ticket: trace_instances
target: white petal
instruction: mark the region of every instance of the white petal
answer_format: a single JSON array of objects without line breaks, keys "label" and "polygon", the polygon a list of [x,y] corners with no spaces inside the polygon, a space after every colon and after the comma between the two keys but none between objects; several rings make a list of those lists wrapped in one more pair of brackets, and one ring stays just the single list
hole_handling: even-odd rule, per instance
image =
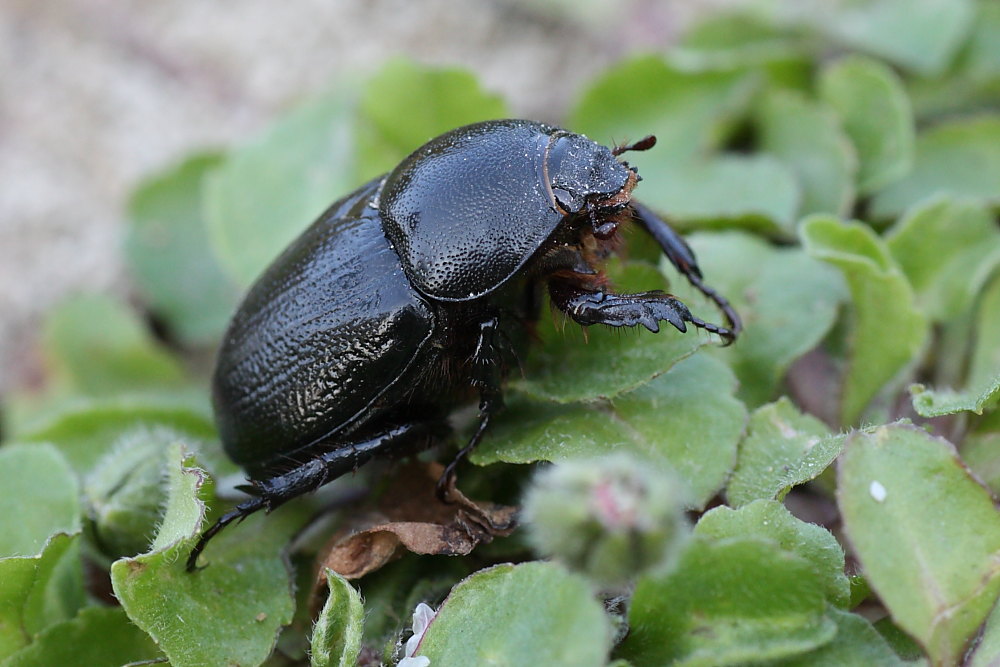
[{"label": "white petal", "polygon": [[429,667],[430,663],[430,659],[425,656],[420,656],[416,657],[406,657],[397,663],[397,667]]}]

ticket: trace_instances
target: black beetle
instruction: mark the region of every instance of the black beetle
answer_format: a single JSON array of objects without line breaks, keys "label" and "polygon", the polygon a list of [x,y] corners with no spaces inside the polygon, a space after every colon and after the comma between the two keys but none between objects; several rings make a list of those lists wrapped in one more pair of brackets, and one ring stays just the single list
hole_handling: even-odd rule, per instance
[{"label": "black beetle", "polygon": [[[732,341],[742,325],[725,299],[704,285],[692,251],[665,222],[630,197],[639,179],[637,170],[617,157],[625,151],[652,148],[655,137],[612,149],[557,127],[524,120],[496,120],[459,127],[424,144],[391,171],[336,202],[273,262],[250,290],[232,320],[219,350],[213,385],[213,402],[221,439],[227,454],[250,474],[249,498],[227,513],[203,534],[186,562],[191,570],[208,540],[229,523],[311,491],[377,456],[397,457],[419,450],[448,432],[447,416],[474,389],[479,395],[479,422],[471,439],[447,468],[438,489],[443,490],[458,461],[479,442],[502,401],[500,387],[507,348],[524,345],[524,326],[537,318],[542,290],[547,287],[552,304],[581,325],[643,326],[656,333],[662,320],[685,332],[687,322]],[[729,326],[705,323],[675,297],[658,291],[620,295],[607,290],[600,263],[615,249],[620,226],[631,219],[646,229],[685,278],[720,306]]]}]

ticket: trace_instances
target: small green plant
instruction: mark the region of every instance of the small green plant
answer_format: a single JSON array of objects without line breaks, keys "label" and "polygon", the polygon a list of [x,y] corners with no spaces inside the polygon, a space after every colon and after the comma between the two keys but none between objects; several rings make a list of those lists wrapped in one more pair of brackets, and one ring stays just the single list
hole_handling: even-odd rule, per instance
[{"label": "small green plant", "polygon": [[[527,529],[458,557],[407,555],[351,583],[319,563],[314,536],[298,533],[327,501],[363,485],[373,503],[399,479],[371,469],[222,534],[212,545],[211,565],[192,576],[183,564],[201,529],[236,500],[242,473],[223,455],[211,420],[205,363],[241,293],[276,254],[333,200],[393,165],[428,138],[467,122],[509,116],[507,105],[465,72],[392,61],[367,82],[344,82],[290,112],[256,140],[228,151],[196,155],[141,185],[131,200],[127,256],[145,306],[166,331],[164,346],[131,308],[103,296],[80,296],[51,312],[42,343],[50,371],[43,389],[6,397],[0,471],[0,665],[113,664],[158,660],[175,665],[449,665],[988,665],[1000,660],[1000,513],[1000,225],[1000,4],[983,0],[885,0],[834,7],[817,0],[788,15],[764,3],[699,24],[668,54],[630,57],[590,82],[562,124],[604,144],[656,134],[656,149],[628,156],[644,178],[635,195],[685,231],[706,276],[744,317],[745,334],[726,349],[699,335],[576,329],[543,315],[533,348],[507,383],[507,407],[461,474],[461,488],[480,499],[517,502],[528,486]],[[711,309],[638,234],[608,273],[623,290],[668,289],[699,310]]]}]

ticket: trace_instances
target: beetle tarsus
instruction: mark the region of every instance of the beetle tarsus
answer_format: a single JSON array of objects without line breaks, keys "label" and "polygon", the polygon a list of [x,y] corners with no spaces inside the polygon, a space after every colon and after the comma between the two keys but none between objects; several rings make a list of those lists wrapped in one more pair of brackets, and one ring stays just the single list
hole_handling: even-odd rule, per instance
[{"label": "beetle tarsus", "polygon": [[622,295],[597,291],[589,291],[554,282],[550,287],[553,302],[580,325],[602,324],[614,327],[630,327],[641,325],[655,333],[659,331],[659,322],[667,322],[681,332],[686,332],[688,322],[696,326],[721,335],[728,332],[725,328],[711,325],[692,315],[684,303],[671,295],[658,291]]},{"label": "beetle tarsus", "polygon": [[195,563],[209,541],[225,527],[231,523],[240,521],[250,515],[266,507],[266,499],[262,496],[253,496],[248,500],[241,503],[218,519],[215,523],[200,536],[198,541],[190,553],[186,562],[186,570],[190,573],[199,569]]}]

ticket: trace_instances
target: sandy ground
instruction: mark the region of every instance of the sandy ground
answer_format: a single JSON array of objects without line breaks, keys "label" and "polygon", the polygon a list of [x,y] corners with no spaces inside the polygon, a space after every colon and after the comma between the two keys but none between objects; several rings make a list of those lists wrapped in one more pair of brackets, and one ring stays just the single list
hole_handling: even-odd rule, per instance
[{"label": "sandy ground", "polygon": [[120,251],[124,204],[131,189],[145,175],[171,163],[193,149],[239,143],[290,106],[343,72],[365,74],[393,55],[405,54],[424,62],[466,66],[477,72],[485,86],[506,96],[516,115],[558,121],[583,82],[629,51],[662,48],[700,11],[728,3],[723,0],[625,0],[572,16],[566,9],[580,6],[569,0],[540,3],[492,0],[301,0],[279,4],[272,0],[133,2],[126,0],[2,0],[0,14],[0,392],[26,380],[36,368],[38,328],[43,313],[68,292],[88,290],[130,295]]}]

